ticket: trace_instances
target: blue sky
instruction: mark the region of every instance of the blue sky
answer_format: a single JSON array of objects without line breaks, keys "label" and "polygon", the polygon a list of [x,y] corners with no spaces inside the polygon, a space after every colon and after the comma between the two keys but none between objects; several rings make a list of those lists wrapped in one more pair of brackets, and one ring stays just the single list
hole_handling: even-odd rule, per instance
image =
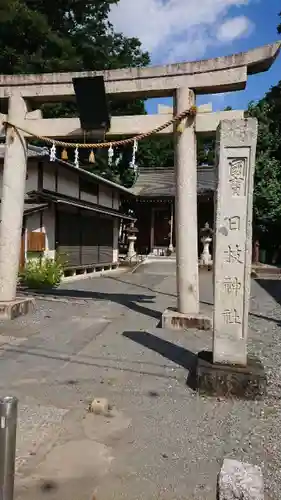
[{"label": "blue sky", "polygon": [[[245,51],[278,40],[277,27],[279,20],[278,13],[281,9],[281,2],[277,0],[119,0],[119,4],[111,10],[111,19],[116,29],[128,36],[137,36],[142,42],[144,49],[148,50],[151,55],[152,64],[161,64],[210,58]],[[212,102],[214,110],[222,109],[226,106],[231,106],[235,109],[246,109],[249,101],[259,99],[274,85],[281,79],[281,54],[270,70],[266,73],[249,76],[246,90],[242,91],[213,96],[207,95],[198,97],[197,104]],[[158,99],[149,101],[147,108],[149,112],[155,113],[159,102],[170,104],[169,100]]]}]

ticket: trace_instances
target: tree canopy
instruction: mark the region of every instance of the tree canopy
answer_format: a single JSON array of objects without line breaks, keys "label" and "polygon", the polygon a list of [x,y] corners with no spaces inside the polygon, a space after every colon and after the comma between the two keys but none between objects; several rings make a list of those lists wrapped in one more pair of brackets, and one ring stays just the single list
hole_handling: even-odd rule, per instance
[{"label": "tree canopy", "polygon": [[[148,53],[142,50],[140,41],[136,38],[129,38],[120,33],[116,33],[108,18],[110,7],[120,0],[58,0],[54,2],[49,2],[45,0],[0,0],[0,69],[2,74],[20,74],[71,71],[87,71],[146,66],[150,61]],[[95,172],[100,173],[111,179],[127,183],[133,178],[122,160],[116,168],[108,168],[105,152],[99,151],[96,156],[96,164],[91,167]],[[122,102],[115,100],[109,102],[110,111],[112,115],[121,114],[145,114],[144,102],[140,100]],[[62,103],[42,105],[42,109],[44,117],[77,116],[76,103]],[[87,155],[81,152],[81,157],[87,164]],[[124,151],[124,159],[128,160],[128,151]]]},{"label": "tree canopy", "polygon": [[281,228],[281,172],[280,149],[281,143],[277,121],[278,115],[274,116],[273,109],[275,106],[275,101],[270,91],[264,99],[255,104],[251,103],[249,107],[249,114],[257,118],[259,123],[255,175],[254,200],[254,233],[260,239],[262,244],[268,247],[278,244],[279,236],[279,232]]},{"label": "tree canopy", "polygon": [[0,62],[1,72],[5,74],[53,72],[64,71],[101,70],[132,66],[143,66],[149,64],[149,55],[141,50],[141,42],[136,38],[129,38],[115,32],[108,20],[108,15],[111,5],[119,0],[58,0],[54,2],[48,2],[44,0],[1,0],[0,9]]},{"label": "tree canopy", "polygon": [[[141,67],[150,63],[149,54],[142,51],[140,41],[136,38],[128,38],[116,32],[108,20],[109,8],[120,0],[58,0],[54,3],[43,0],[1,0],[0,7],[0,67],[3,74],[18,74],[70,71],[102,70],[126,67]],[[162,167],[174,165],[173,138],[156,136],[139,143],[138,166]],[[109,178],[129,185],[133,182],[134,174],[128,169],[132,148],[128,147],[120,151],[124,154],[118,164],[108,169],[106,151],[97,151],[95,166],[87,165],[88,168]],[[145,113],[144,101],[123,102],[112,100],[109,104],[111,115],[138,114]],[[76,103],[45,104],[42,108],[45,117],[73,116],[77,115]],[[204,146],[199,142],[199,162],[206,163],[213,157],[212,148]],[[84,163],[88,163],[87,153],[81,151],[80,158]],[[72,152],[68,157],[72,161]]]},{"label": "tree canopy", "polygon": [[[263,248],[268,249],[280,246],[281,216],[281,126],[280,122],[281,112],[281,80],[277,85],[273,86],[259,102],[255,103],[250,103],[248,111],[250,116],[256,117],[259,124],[255,176],[254,201],[254,233],[260,240]],[[281,24],[279,24],[277,30],[281,34]]]}]

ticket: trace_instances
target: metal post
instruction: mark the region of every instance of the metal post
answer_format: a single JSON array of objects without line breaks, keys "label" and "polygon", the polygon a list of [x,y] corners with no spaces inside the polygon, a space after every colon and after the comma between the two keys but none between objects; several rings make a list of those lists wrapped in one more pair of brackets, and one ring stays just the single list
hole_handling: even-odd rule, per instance
[{"label": "metal post", "polygon": [[13,500],[14,492],[15,459],[16,453],[16,440],[17,418],[17,413],[18,401],[16,397],[5,397],[0,399],[0,500]]}]

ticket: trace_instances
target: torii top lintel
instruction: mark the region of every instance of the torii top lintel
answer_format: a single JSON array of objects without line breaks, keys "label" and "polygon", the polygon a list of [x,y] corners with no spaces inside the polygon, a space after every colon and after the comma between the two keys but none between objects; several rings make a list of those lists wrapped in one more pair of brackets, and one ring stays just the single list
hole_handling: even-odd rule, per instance
[{"label": "torii top lintel", "polygon": [[95,71],[75,73],[52,73],[24,75],[0,75],[0,99],[6,99],[15,92],[20,92],[24,98],[45,102],[47,101],[69,99],[74,95],[72,80],[75,77],[82,77],[100,75],[104,76],[107,93],[123,97],[159,97],[172,95],[175,89],[185,86],[191,88],[198,94],[205,94],[241,90],[245,88],[247,80],[247,76],[268,70],[280,52],[281,42],[272,43],[246,52],[218,58],[152,67],[119,69],[100,72]]}]

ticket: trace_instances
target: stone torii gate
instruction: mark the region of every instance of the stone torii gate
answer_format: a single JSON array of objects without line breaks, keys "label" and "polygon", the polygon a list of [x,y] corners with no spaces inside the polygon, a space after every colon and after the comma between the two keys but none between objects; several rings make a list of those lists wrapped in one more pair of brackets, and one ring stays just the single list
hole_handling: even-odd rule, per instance
[{"label": "stone torii gate", "polygon": [[[174,116],[179,114],[195,105],[195,95],[235,91],[245,89],[247,77],[268,70],[279,53],[281,43],[277,42],[243,53],[214,59],[155,67],[122,69],[102,72],[67,73],[32,75],[0,75],[0,97],[2,108],[8,111],[0,117],[6,138],[1,209],[0,242],[0,311],[19,309],[19,302],[16,298],[16,290],[25,189],[26,167],[26,141],[28,136],[20,131],[21,127],[33,134],[53,138],[64,138],[77,139],[84,136],[77,118],[43,119],[38,106],[46,102],[72,100],[74,96],[73,78],[103,75],[107,94],[122,98],[174,97]],[[177,311],[166,311],[163,315],[163,323],[172,327],[193,326],[206,327],[206,320],[199,313],[198,257],[197,244],[197,179],[196,134],[215,134],[220,124],[219,137],[226,142],[227,130],[233,130],[229,145],[232,149],[232,157],[239,144],[235,141],[233,129],[240,130],[240,138],[245,148],[251,151],[247,157],[254,167],[254,146],[251,139],[255,134],[255,125],[246,123],[243,111],[229,111],[214,113],[200,113],[200,108],[197,117],[186,117],[179,126],[166,128],[162,133],[174,133],[176,141],[175,152],[176,182],[177,285],[178,299]],[[121,135],[132,136],[149,131],[163,124],[172,118],[171,113],[157,115],[113,117],[107,139],[113,139]],[[245,364],[245,351],[243,347],[238,362]],[[218,361],[231,362],[230,355],[226,354]],[[225,185],[224,175],[220,175],[220,189]],[[221,150],[219,156],[222,164],[226,161]],[[216,251],[217,267],[219,258]],[[233,320],[229,311],[229,321]],[[3,126],[6,121],[11,125]],[[219,237],[217,233],[216,238],[218,244]]]}]

